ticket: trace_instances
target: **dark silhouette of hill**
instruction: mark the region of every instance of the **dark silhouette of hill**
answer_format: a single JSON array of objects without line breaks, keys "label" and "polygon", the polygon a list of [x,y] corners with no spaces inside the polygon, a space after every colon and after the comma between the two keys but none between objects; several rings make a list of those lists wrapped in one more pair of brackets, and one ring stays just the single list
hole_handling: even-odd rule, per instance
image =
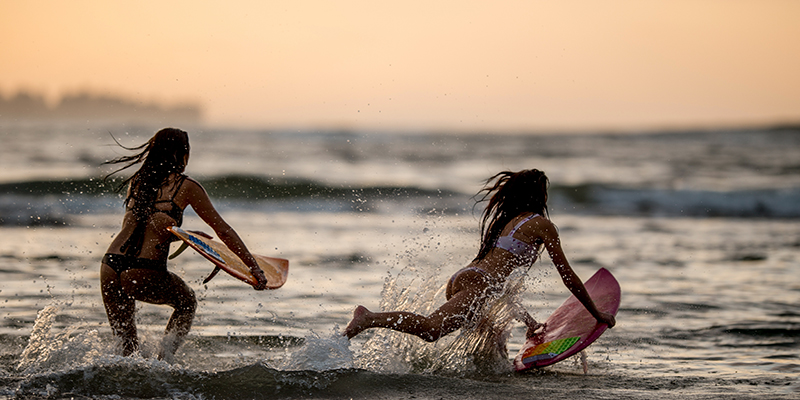
[{"label": "dark silhouette of hill", "polygon": [[86,91],[65,95],[55,105],[48,105],[43,95],[33,92],[21,91],[11,97],[0,96],[0,121],[83,121],[96,120],[100,121],[149,122],[165,122],[200,123],[202,118],[202,110],[199,104],[188,103],[172,106],[166,106],[152,102],[145,102],[114,95],[91,93]]}]

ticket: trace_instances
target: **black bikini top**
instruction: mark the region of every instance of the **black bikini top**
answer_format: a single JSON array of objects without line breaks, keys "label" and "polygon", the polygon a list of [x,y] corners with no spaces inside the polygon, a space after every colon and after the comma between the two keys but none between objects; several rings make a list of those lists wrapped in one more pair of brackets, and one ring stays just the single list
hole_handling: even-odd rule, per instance
[{"label": "black bikini top", "polygon": [[159,212],[164,213],[171,217],[176,223],[176,225],[180,227],[182,224],[183,214],[184,210],[174,202],[174,200],[187,177],[186,175],[180,175],[178,179],[177,186],[171,198],[167,200],[154,201],[154,204],[165,203],[171,203],[171,208],[167,210],[159,209],[155,207],[155,212]]},{"label": "black bikini top", "polygon": [[[183,209],[174,202],[175,198],[180,190],[187,177],[186,175],[179,175],[176,188],[170,199],[155,201],[153,208],[153,213],[163,213],[169,216],[175,221],[177,226],[181,226],[183,218]],[[140,254],[144,241],[144,237],[146,229],[146,222],[140,221],[134,229],[131,235],[120,248],[124,255],[137,256]],[[159,209],[154,206],[159,203],[171,203],[171,208],[165,210]],[[160,245],[165,245],[168,251],[169,241]]]}]

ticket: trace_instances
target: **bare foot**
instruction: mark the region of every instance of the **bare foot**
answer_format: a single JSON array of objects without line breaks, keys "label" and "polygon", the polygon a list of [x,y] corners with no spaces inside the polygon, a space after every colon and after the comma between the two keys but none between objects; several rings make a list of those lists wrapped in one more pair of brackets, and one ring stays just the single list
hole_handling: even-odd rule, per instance
[{"label": "bare foot", "polygon": [[353,318],[342,334],[350,339],[357,335],[365,329],[364,323],[366,322],[366,318],[370,312],[368,309],[360,305],[355,308],[353,315]]}]

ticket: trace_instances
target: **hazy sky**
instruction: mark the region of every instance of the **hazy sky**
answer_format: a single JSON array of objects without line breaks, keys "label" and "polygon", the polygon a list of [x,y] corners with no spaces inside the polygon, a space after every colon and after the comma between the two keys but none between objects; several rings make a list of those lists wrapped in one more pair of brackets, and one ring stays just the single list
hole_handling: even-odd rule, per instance
[{"label": "hazy sky", "polygon": [[20,1],[0,0],[0,91],[7,96],[23,89],[43,92],[53,101],[62,94],[88,88],[167,104],[193,99],[203,104],[210,124],[273,127],[323,127],[369,129],[438,129],[479,130],[640,128],[751,124],[800,121],[800,1],[745,0],[633,1],[329,1]]}]

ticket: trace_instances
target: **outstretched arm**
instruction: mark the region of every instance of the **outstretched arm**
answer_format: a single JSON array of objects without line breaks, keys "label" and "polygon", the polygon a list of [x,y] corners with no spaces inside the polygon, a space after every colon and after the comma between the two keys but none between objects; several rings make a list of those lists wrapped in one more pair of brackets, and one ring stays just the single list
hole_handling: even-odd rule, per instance
[{"label": "outstretched arm", "polygon": [[250,269],[254,277],[258,280],[259,284],[254,288],[261,290],[266,288],[267,280],[263,272],[258,265],[257,262],[233,228],[224,220],[214,207],[204,189],[200,184],[190,179],[189,203],[201,219],[211,227],[222,242],[230,248]]},{"label": "outstretched arm", "polygon": [[570,266],[564,253],[561,244],[556,228],[550,221],[544,220],[540,225],[543,240],[546,248],[565,285],[570,291],[596,319],[598,322],[607,324],[610,329],[615,325],[615,317],[611,314],[599,311],[584,286],[580,279]]}]

